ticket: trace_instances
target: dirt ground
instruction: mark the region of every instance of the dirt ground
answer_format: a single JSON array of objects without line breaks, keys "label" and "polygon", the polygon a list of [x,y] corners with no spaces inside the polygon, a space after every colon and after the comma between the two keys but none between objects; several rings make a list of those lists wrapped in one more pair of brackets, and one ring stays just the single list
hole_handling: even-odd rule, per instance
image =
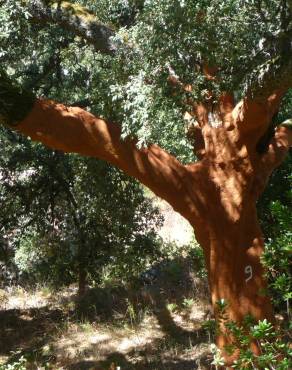
[{"label": "dirt ground", "polygon": [[128,287],[102,288],[90,289],[82,300],[77,299],[75,286],[54,292],[45,287],[32,292],[28,292],[20,288],[0,291],[0,323],[1,327],[0,346],[0,364],[10,363],[24,356],[24,369],[57,369],[126,370],[190,370],[211,368],[210,343],[212,339],[201,325],[208,319],[209,306],[202,292],[205,288],[197,285],[190,296],[190,287],[182,287],[174,292],[166,286],[162,288],[155,285],[150,285],[134,290]]}]

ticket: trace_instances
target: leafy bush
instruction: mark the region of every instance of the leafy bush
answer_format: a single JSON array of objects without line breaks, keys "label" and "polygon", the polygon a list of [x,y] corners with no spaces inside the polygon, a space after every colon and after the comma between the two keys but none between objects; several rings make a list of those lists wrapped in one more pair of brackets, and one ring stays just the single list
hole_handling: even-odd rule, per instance
[{"label": "leafy bush", "polygon": [[27,361],[24,356],[21,356],[18,360],[13,362],[13,363],[2,365],[0,365],[0,370],[26,370],[27,368]]},{"label": "leafy bush", "polygon": [[[241,325],[228,319],[226,315],[226,308],[228,303],[223,300],[217,303],[220,318],[215,327],[217,334],[224,332],[233,341],[223,349],[230,355],[237,353],[237,358],[233,363],[231,367],[240,370],[244,369],[249,370],[256,369],[275,370],[289,370],[292,366],[292,350],[289,345],[286,335],[282,328],[276,328],[265,319],[257,322],[250,316],[246,316]],[[220,350],[214,344],[212,347],[213,356],[213,360],[212,364],[217,368],[224,365],[224,359]],[[255,344],[259,350],[259,354],[255,354],[251,349],[251,344]]]},{"label": "leafy bush", "polygon": [[275,238],[268,240],[265,251],[262,258],[262,262],[267,269],[267,275],[269,282],[269,290],[275,305],[279,309],[284,309],[284,305],[286,305],[287,315],[290,316],[289,307],[289,301],[292,297],[292,282],[291,267],[292,237],[291,209],[277,201],[271,203],[270,209],[273,217],[279,225],[278,233]]},{"label": "leafy bush", "polygon": [[[266,268],[269,285],[269,291],[274,303],[276,310],[282,312],[286,310],[289,317],[289,300],[291,300],[292,284],[292,280],[290,263],[292,248],[292,216],[291,212],[292,202],[292,192],[291,188],[292,172],[292,157],[290,154],[284,164],[278,169],[273,174],[269,185],[258,203],[258,210],[265,238],[266,245],[264,253],[262,257],[262,262]],[[290,106],[286,104],[291,114],[291,102]],[[288,117],[284,115],[284,118]]]},{"label": "leafy bush", "polygon": [[[78,280],[81,273],[91,282],[99,282],[104,269],[113,277],[126,280],[139,273],[148,265],[160,257],[160,241],[156,235],[156,230],[163,220],[158,211],[144,195],[143,188],[134,180],[104,162],[89,158],[84,158],[49,150],[26,139],[20,138],[5,130],[0,130],[0,144],[4,148],[0,160],[0,171],[1,175],[0,192],[1,205],[0,214],[0,223],[3,229],[3,238],[9,240],[9,253],[0,254],[0,259],[7,263],[12,261],[15,253],[14,261],[23,281],[52,283],[56,285],[69,284]],[[0,251],[5,251],[5,246],[0,241]]]}]

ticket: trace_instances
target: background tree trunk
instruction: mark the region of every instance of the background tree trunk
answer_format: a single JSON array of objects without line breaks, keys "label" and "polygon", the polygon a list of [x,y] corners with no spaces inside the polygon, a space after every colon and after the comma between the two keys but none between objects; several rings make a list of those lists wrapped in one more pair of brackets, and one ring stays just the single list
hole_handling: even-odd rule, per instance
[{"label": "background tree trunk", "polygon": [[78,297],[81,298],[84,296],[86,290],[87,282],[87,276],[86,265],[80,261],[79,260],[78,273]]},{"label": "background tree trunk", "polygon": [[75,221],[76,227],[78,231],[78,239],[79,237],[78,246],[78,297],[81,298],[83,297],[86,291],[87,285],[87,275],[88,255],[88,249],[87,245],[86,235],[83,230],[83,226],[81,223],[85,218],[81,217],[81,222],[76,215]]}]

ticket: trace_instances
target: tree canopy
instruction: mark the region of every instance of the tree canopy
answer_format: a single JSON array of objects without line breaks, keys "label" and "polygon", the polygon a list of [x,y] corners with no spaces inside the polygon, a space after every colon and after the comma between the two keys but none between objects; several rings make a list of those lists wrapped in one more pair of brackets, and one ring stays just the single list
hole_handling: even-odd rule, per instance
[{"label": "tree canopy", "polygon": [[[197,239],[203,248],[209,279],[211,298],[216,317],[220,319],[220,306],[225,308],[228,301],[228,315],[231,320],[242,322],[249,313],[258,319],[273,319],[273,311],[270,298],[265,293],[267,284],[260,259],[264,250],[263,236],[257,217],[256,204],[274,169],[282,163],[292,143],[291,118],[292,56],[292,4],[290,0],[254,0],[108,1],[28,1],[12,0],[1,7],[0,74],[0,122],[52,148],[66,152],[72,152],[105,160],[137,179],[167,201],[192,224]],[[282,224],[286,224],[286,212],[276,202],[270,206]],[[218,337],[219,346],[226,349],[233,339],[222,330]],[[225,355],[229,364],[232,360],[227,349]],[[285,244],[286,232],[278,243]]]},{"label": "tree canopy", "polygon": [[[122,125],[122,136],[138,136],[138,145],[155,142],[185,161],[193,160],[190,140],[185,136],[193,117],[193,102],[206,101],[211,107],[216,104],[222,92],[233,92],[236,100],[245,95],[261,96],[272,87],[284,89],[291,83],[291,5],[289,1],[202,0],[166,1],[147,0],[117,1],[81,1],[70,3],[63,1],[28,1],[13,0],[2,3],[0,15],[1,19],[0,62],[2,67],[25,87],[40,95],[53,98],[70,105],[77,105],[89,108],[94,113]],[[216,113],[212,119],[216,126]]]}]

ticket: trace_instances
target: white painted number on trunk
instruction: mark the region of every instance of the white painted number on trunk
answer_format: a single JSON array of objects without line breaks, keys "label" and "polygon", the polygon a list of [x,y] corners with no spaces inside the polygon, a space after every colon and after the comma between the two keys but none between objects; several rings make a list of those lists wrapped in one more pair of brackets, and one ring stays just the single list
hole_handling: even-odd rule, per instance
[{"label": "white painted number on trunk", "polygon": [[246,276],[247,276],[245,280],[246,282],[246,283],[252,278],[253,274],[252,267],[249,265],[245,267],[245,272]]}]

